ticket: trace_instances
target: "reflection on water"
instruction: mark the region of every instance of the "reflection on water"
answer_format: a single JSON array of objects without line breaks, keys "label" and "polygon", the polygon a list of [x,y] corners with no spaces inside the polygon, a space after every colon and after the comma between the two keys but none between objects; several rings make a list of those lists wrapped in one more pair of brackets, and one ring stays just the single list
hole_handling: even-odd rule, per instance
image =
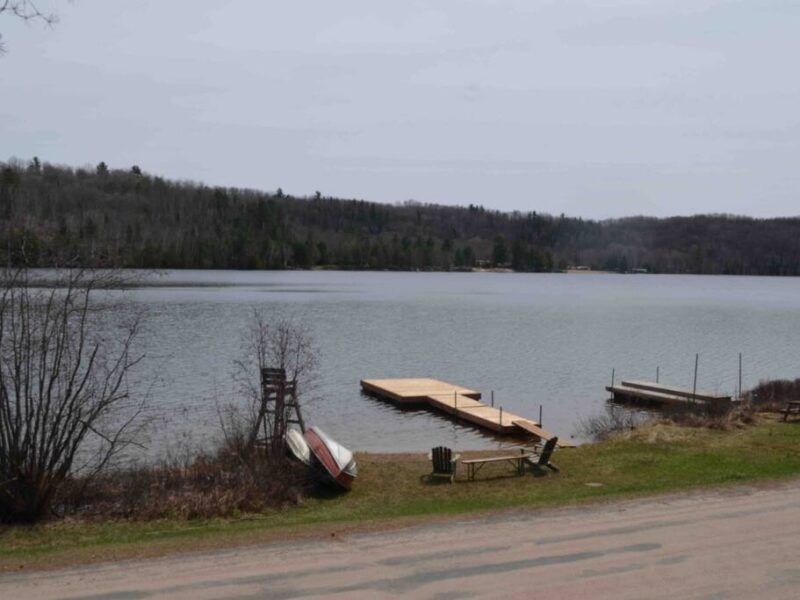
[{"label": "reflection on water", "polygon": [[316,397],[305,405],[306,418],[351,448],[376,451],[424,451],[440,443],[460,449],[495,446],[500,440],[426,410],[402,410],[359,393],[361,378],[434,377],[483,391],[487,400],[492,389],[498,406],[535,419],[542,404],[545,427],[561,435],[575,435],[578,419],[601,410],[613,367],[619,377],[654,379],[659,366],[661,382],[691,387],[695,352],[700,353],[699,388],[733,393],[738,379],[738,352],[744,353],[744,387],[764,378],[797,376],[800,327],[800,280],[744,277],[425,273],[169,271],[131,292],[135,302],[148,308],[149,318],[141,342],[148,356],[148,371],[139,375],[141,381],[160,377],[152,393],[151,409],[155,419],[151,445],[154,451],[180,443],[202,445],[218,431],[217,405],[236,399],[230,379],[233,361],[242,355],[242,334],[252,307],[262,307],[276,316],[291,316],[310,324],[322,353]]}]

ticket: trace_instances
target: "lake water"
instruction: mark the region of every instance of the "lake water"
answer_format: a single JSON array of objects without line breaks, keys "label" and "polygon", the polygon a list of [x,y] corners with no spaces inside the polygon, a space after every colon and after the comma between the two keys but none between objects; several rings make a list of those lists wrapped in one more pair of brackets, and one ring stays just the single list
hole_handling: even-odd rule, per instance
[{"label": "lake water", "polygon": [[145,305],[149,314],[141,346],[148,356],[147,376],[159,375],[152,392],[151,411],[155,418],[150,445],[152,452],[204,445],[219,432],[217,405],[237,399],[231,376],[234,360],[242,356],[242,337],[253,307],[263,307],[269,315],[289,316],[309,324],[321,353],[316,399],[305,407],[306,419],[353,449],[376,451],[423,451],[440,444],[462,449],[496,447],[501,441],[427,410],[401,410],[360,393],[360,378],[433,377],[481,390],[486,400],[494,389],[496,403],[509,411],[536,419],[542,405],[544,427],[580,442],[579,419],[602,411],[613,367],[618,378],[654,378],[658,366],[661,382],[691,387],[696,352],[700,354],[698,388],[734,394],[738,381],[738,352],[744,353],[744,389],[761,379],[798,376],[800,364],[800,279],[729,277],[580,274],[169,271],[131,292],[134,302]]}]

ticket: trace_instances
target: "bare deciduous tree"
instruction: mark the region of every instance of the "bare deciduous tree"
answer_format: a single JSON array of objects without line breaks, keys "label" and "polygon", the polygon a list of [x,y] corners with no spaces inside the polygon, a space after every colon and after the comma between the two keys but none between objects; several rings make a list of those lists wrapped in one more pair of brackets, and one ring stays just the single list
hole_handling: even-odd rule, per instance
[{"label": "bare deciduous tree", "polygon": [[132,345],[139,328],[140,318],[134,314],[125,324],[116,304],[96,299],[97,289],[117,282],[113,273],[84,270],[61,270],[46,285],[32,280],[28,270],[4,271],[0,289],[0,521],[33,522],[48,514],[61,486],[69,476],[80,474],[85,482],[105,467],[116,455],[135,441],[135,433],[140,425],[144,402],[134,400],[128,391],[127,376],[142,357],[133,355]]},{"label": "bare deciduous tree", "polygon": [[[294,411],[293,407],[280,401],[270,410],[268,406],[269,399],[264,385],[263,374],[268,369],[282,370],[285,374],[285,382],[290,391],[291,401],[299,403],[301,398],[308,399],[313,390],[319,355],[313,339],[306,327],[294,321],[285,319],[269,320],[263,311],[254,310],[245,337],[244,358],[235,362],[235,377],[246,400],[244,409],[228,406],[222,421],[224,434],[228,442],[239,447],[239,453],[244,456],[252,455],[256,441],[260,437],[272,442],[266,446],[267,452],[273,454],[283,447],[283,437]],[[283,387],[278,393],[283,394]]]}]

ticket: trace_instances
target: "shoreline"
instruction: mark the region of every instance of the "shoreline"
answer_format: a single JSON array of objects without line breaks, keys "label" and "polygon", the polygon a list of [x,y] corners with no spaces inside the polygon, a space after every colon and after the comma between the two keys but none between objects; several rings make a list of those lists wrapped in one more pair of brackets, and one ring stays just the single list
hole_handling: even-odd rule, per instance
[{"label": "shoreline", "polygon": [[[0,573],[178,554],[190,547],[194,551],[303,539],[317,539],[466,518],[490,518],[510,511],[579,508],[588,504],[665,494],[681,494],[740,485],[768,485],[800,477],[800,426],[763,419],[758,425],[724,431],[657,424],[598,443],[557,452],[553,459],[562,471],[557,474],[516,476],[508,465],[490,464],[473,483],[465,481],[465,471],[460,471],[456,484],[429,482],[430,462],[419,453],[358,454],[360,475],[350,493],[307,497],[296,507],[201,520],[170,518],[148,521],[66,519],[31,527],[0,527]],[[463,452],[465,456],[486,455],[492,452]]]},{"label": "shoreline", "polygon": [[[481,267],[445,269],[439,268],[398,269],[378,268],[342,268],[318,266],[311,268],[257,269],[242,269],[218,267],[160,267],[156,268],[124,267],[109,268],[100,266],[59,267],[55,266],[30,267],[29,272],[53,272],[72,271],[81,269],[89,271],[117,271],[123,273],[161,274],[169,272],[183,273],[194,272],[202,273],[215,272],[248,273],[400,273],[427,274],[506,274],[529,275],[607,275],[684,277],[688,276],[726,278],[797,279],[800,275],[748,274],[681,272],[647,272],[570,269],[543,271],[516,270],[504,267]],[[160,284],[138,282],[122,287],[153,287]],[[188,287],[216,286],[216,283],[193,283]],[[11,267],[12,271],[21,267]]]}]

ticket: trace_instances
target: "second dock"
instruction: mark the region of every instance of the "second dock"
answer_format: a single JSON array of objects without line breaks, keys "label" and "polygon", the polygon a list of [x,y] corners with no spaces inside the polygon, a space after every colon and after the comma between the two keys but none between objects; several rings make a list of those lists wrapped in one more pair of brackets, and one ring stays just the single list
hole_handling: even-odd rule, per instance
[{"label": "second dock", "polygon": [[708,392],[700,391],[674,386],[665,385],[658,383],[636,380],[623,380],[620,385],[606,386],[606,390],[610,392],[614,400],[625,401],[643,401],[649,403],[661,405],[695,405],[718,406],[732,402],[732,396]]}]

